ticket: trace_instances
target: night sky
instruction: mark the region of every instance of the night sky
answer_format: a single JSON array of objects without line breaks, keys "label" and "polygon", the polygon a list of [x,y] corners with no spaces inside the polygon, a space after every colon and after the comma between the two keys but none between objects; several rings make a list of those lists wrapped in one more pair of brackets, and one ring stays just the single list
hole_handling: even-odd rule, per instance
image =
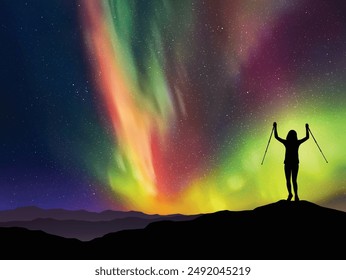
[{"label": "night sky", "polygon": [[149,213],[194,213],[249,209],[287,197],[283,168],[284,146],[272,137],[263,166],[261,162],[275,120],[278,124],[279,137],[285,138],[289,129],[296,129],[299,138],[305,137],[305,123],[309,123],[312,132],[329,163],[325,161],[312,137],[300,147],[300,168],[298,178],[300,198],[324,205],[334,206],[329,201],[343,201],[345,196],[346,154],[345,144],[346,96],[346,2],[342,0],[300,0],[168,1],[121,0],[97,1],[81,0],[19,1],[5,0],[0,2],[1,99],[0,104],[0,210],[32,205],[48,208],[83,209],[97,211],[106,209],[143,211]]}]

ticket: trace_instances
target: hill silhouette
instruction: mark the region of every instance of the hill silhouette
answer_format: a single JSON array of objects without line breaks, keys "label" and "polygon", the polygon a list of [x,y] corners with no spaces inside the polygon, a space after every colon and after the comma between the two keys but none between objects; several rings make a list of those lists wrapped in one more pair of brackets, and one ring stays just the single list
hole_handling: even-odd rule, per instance
[{"label": "hill silhouette", "polygon": [[[92,222],[99,221],[108,221],[116,219],[131,218],[156,219],[163,216],[156,214],[146,214],[141,212],[135,211],[121,211],[107,210],[100,212],[92,212],[84,210],[76,210],[54,209],[44,209],[34,206],[29,206],[27,207],[20,207],[15,209],[7,210],[0,211],[0,222],[26,221],[30,221],[38,219],[70,220],[88,221]],[[179,216],[178,214],[176,215],[167,215],[168,218],[173,217]]]},{"label": "hill silhouette", "polygon": [[153,222],[143,229],[125,230],[108,234],[102,237],[86,242],[54,236],[38,231],[31,231],[18,228],[0,228],[0,243],[3,249],[1,255],[2,259],[103,259],[198,259],[242,259],[246,260],[259,259],[344,259],[346,246],[344,234],[344,226],[346,222],[346,212],[323,207],[307,201],[292,202],[282,201],[258,207],[252,210],[240,211],[220,211],[208,214],[204,214],[192,220],[186,221],[165,221]]},{"label": "hill silhouette", "polygon": [[[41,230],[47,233],[67,238],[75,238],[84,241],[88,241],[98,237],[101,237],[109,233],[129,229],[138,229],[146,227],[149,223],[157,221],[166,220],[178,221],[191,220],[199,215],[184,216],[186,215],[173,215],[165,216],[155,215],[136,214],[134,217],[133,213],[128,213],[129,217],[126,217],[126,213],[120,214],[120,213],[116,215],[120,217],[125,216],[122,218],[118,218],[110,220],[103,220],[99,217],[100,220],[93,221],[87,220],[73,220],[69,219],[65,220],[58,220],[50,218],[38,218],[30,221],[26,220],[23,221],[19,220],[4,222],[0,222],[0,228],[18,227],[33,230]],[[68,217],[67,213],[63,214]],[[117,213],[113,213],[114,217]],[[97,219],[97,216],[92,218]],[[75,212],[71,214],[74,216]]]}]

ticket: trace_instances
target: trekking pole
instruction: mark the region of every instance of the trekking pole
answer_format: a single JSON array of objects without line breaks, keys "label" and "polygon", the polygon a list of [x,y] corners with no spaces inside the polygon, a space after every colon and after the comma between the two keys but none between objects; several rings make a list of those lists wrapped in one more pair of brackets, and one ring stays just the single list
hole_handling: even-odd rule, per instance
[{"label": "trekking pole", "polygon": [[270,135],[269,141],[268,141],[266,149],[263,157],[261,165],[263,165],[264,160],[269,146],[269,144],[271,140],[274,129],[274,125],[273,127]]},{"label": "trekking pole", "polygon": [[317,146],[320,151],[326,162],[327,164],[328,162],[322,151],[317,142],[315,138],[310,129],[309,127],[308,129],[314,140]]}]

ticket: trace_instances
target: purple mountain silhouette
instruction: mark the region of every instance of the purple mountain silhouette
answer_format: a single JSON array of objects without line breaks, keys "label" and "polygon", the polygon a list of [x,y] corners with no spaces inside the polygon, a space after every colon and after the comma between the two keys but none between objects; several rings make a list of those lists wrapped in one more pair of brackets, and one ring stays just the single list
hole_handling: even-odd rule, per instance
[{"label": "purple mountain silhouette", "polygon": [[18,227],[33,230],[40,230],[50,234],[68,238],[75,238],[84,241],[88,241],[98,237],[101,237],[109,233],[129,229],[140,229],[145,227],[151,222],[167,220],[176,221],[183,221],[195,218],[200,215],[192,215],[190,216],[178,214],[161,216],[156,214],[150,215],[139,212],[132,211],[126,212],[108,210],[99,213],[95,212],[90,212],[82,210],[73,211],[60,209],[43,209],[36,207],[24,207],[12,210],[0,211],[0,227],[6,228],[11,227]]},{"label": "purple mountain silhouette", "polygon": [[[126,212],[124,211],[118,211],[108,210],[101,212],[91,212],[84,210],[76,210],[54,209],[43,209],[38,207],[32,206],[22,207],[10,210],[6,210],[0,211],[0,222],[19,221],[31,221],[37,219],[44,219],[67,220],[96,221],[108,221],[116,219],[127,218],[131,217],[135,218],[154,219],[160,217],[160,215],[154,214],[145,214],[141,212],[131,211]],[[166,216],[169,217],[170,215]]]},{"label": "purple mountain silhouette", "polygon": [[150,260],[164,259],[205,260],[235,259],[250,260],[272,259],[293,260],[327,260],[345,259],[346,247],[344,229],[346,221],[346,213],[338,210],[326,208],[307,201],[292,202],[278,201],[278,202],[258,207],[252,210],[234,212],[225,210],[213,213],[203,214],[196,218],[184,221],[153,221],[144,228],[118,231],[90,241],[82,241],[75,239],[61,237],[43,232],[14,227],[8,228],[0,228],[1,259],[34,259],[38,260],[45,259],[116,260],[122,259],[135,260],[145,259]]}]

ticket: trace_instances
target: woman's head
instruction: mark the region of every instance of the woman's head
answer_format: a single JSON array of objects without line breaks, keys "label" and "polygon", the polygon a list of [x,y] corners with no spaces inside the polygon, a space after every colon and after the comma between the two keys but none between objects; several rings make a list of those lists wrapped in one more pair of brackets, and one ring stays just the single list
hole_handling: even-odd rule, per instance
[{"label": "woman's head", "polygon": [[294,130],[290,130],[287,135],[286,140],[289,141],[296,141],[298,140],[297,136],[297,132]]}]

